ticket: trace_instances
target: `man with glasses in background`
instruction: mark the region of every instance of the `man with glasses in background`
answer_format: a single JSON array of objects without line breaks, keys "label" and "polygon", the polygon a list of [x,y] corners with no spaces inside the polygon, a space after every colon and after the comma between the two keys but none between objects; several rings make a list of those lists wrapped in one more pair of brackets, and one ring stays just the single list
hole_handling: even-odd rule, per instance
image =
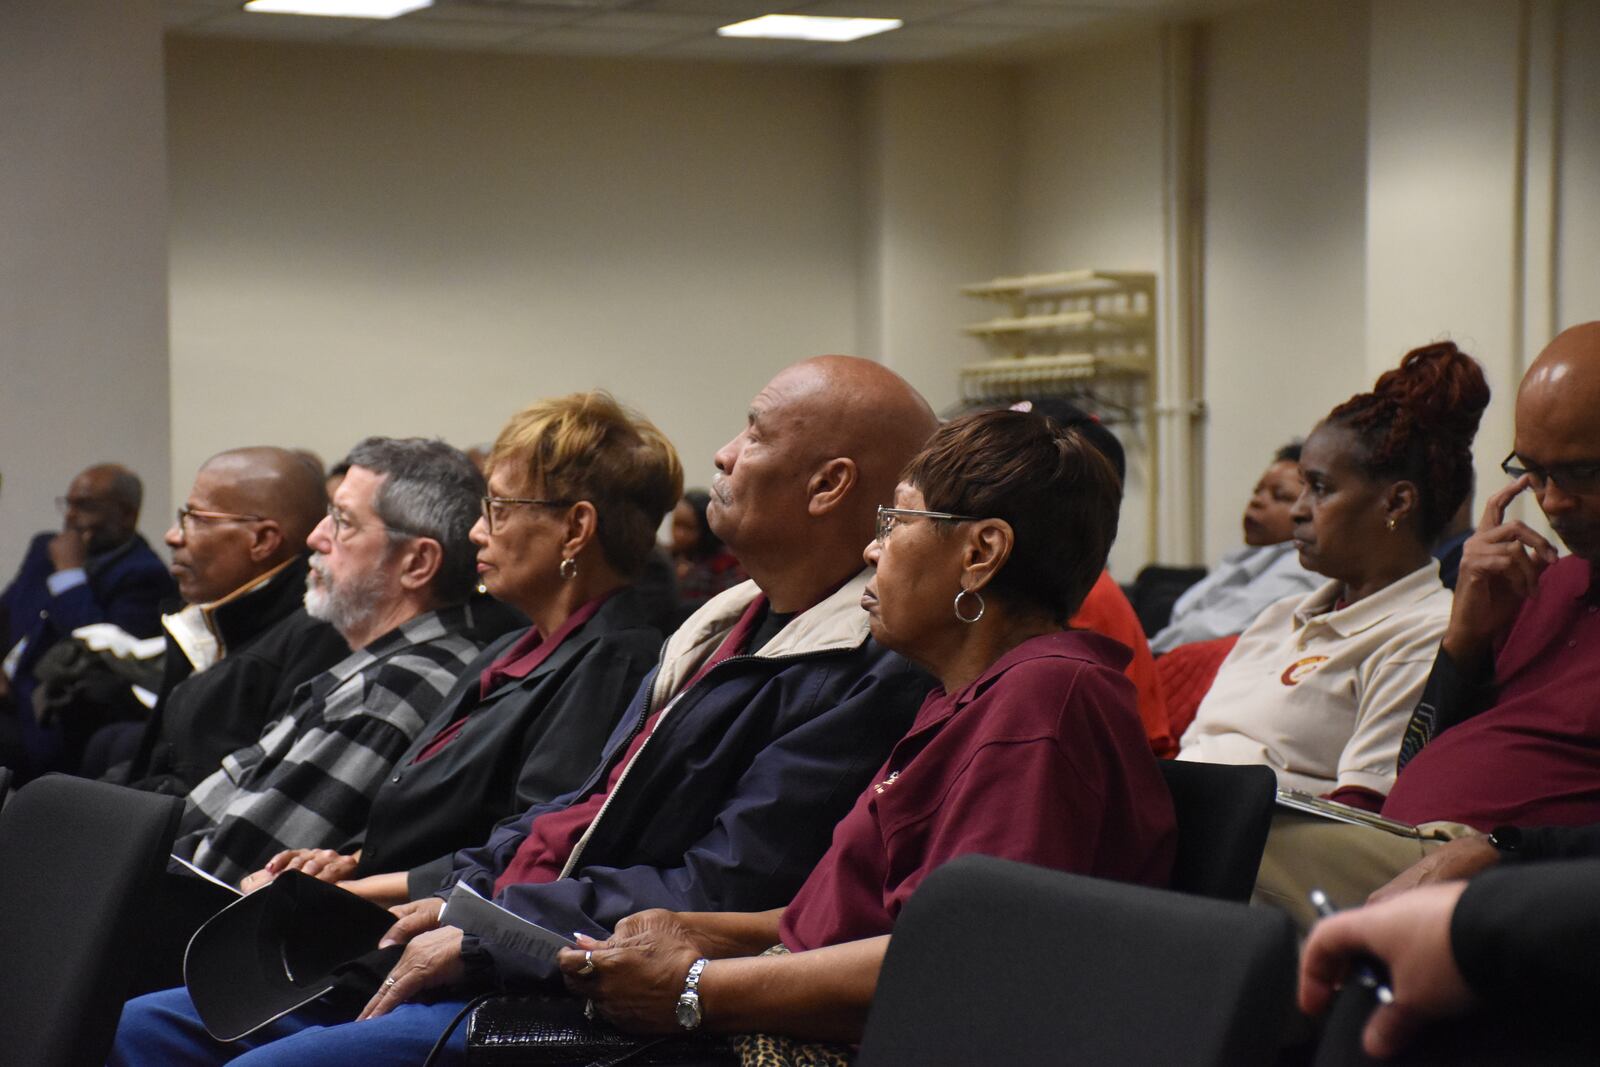
[{"label": "man with glasses in background", "polygon": [[[1600,825],[1600,797],[1600,587],[1595,571],[1600,555],[1600,321],[1572,327],[1557,336],[1528,369],[1516,398],[1514,450],[1502,466],[1512,481],[1489,499],[1480,523],[1464,549],[1451,618],[1426,689],[1401,747],[1399,775],[1381,814],[1420,830],[1411,835],[1304,819],[1276,821],[1257,885],[1263,898],[1298,908],[1304,889],[1319,885],[1338,905],[1356,904],[1377,886],[1380,899],[1421,883],[1465,877],[1501,861],[1600,853]],[[1544,536],[1505,514],[1513,499],[1529,491],[1571,554],[1563,558]]]},{"label": "man with glasses in background", "polygon": [[35,718],[32,698],[36,667],[45,653],[80,627],[107,622],[140,639],[159,634],[159,605],[173,593],[165,566],[135,529],[142,501],[140,478],[123,466],[108,463],[89,467],[72,479],[66,496],[56,500],[64,518],[61,530],[39,533],[33,540],[15,577],[0,596],[0,702],[10,695],[10,706],[0,731],[0,761],[27,776],[62,767],[64,755],[60,729],[42,726]]},{"label": "man with glasses in background", "polygon": [[307,613],[332,625],[351,653],[295,690],[290,706],[251,743],[223,757],[222,766],[189,792],[174,853],[208,873],[236,884],[282,849],[335,847],[359,836],[378,785],[438,708],[481,644],[472,636],[469,600],[476,587],[476,550],[467,537],[481,509],[482,477],[464,454],[438,440],[369,438],[350,451],[349,471],[308,541],[312,553],[304,600]]},{"label": "man with glasses in background", "polygon": [[307,574],[307,537],[324,516],[327,500],[319,472],[288,449],[260,446],[225,451],[204,462],[165,540],[172,553],[171,573],[187,606],[162,618],[166,641],[163,682],[154,709],[143,729],[107,728],[91,742],[91,759],[112,768],[104,777],[148,790],[183,796],[218,768],[223,756],[256,740],[265,725],[286,708],[296,687],[348,654],[348,647],[332,627],[307,615],[302,606]]}]

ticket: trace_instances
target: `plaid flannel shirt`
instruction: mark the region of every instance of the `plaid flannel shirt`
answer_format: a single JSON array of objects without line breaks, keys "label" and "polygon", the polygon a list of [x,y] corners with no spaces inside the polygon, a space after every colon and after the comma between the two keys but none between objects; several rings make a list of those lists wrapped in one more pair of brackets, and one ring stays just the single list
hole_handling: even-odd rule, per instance
[{"label": "plaid flannel shirt", "polygon": [[436,711],[464,668],[476,657],[480,646],[464,632],[470,620],[469,608],[461,607],[421,615],[382,636],[298,688],[290,712],[267,727],[257,742],[225,757],[221,767],[189,792],[174,852],[207,872],[235,884],[276,853],[287,848],[339,848],[359,837],[366,824],[371,802],[382,780]]}]

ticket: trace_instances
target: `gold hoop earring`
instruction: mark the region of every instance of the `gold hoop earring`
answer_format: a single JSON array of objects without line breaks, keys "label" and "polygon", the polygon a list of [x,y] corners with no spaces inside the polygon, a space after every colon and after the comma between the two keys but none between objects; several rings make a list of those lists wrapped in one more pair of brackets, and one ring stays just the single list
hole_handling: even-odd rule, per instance
[{"label": "gold hoop earring", "polygon": [[575,558],[567,557],[562,560],[559,569],[559,573],[562,579],[569,581],[575,579],[578,573],[578,569]]},{"label": "gold hoop earring", "polygon": [[[974,590],[961,589],[955,596],[953,606],[954,614],[958,621],[967,624],[974,624],[982,618],[986,609],[986,605],[980,593]],[[969,596],[975,598],[977,602],[977,612],[969,617],[963,614],[960,606],[963,598]]]}]

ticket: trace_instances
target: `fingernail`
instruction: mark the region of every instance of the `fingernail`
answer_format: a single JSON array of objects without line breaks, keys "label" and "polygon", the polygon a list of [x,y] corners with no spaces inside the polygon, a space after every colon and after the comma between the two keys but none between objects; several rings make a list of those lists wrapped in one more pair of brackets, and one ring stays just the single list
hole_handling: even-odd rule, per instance
[{"label": "fingernail", "polygon": [[397,940],[386,938],[379,942],[378,947],[379,949],[383,949],[399,943]]}]

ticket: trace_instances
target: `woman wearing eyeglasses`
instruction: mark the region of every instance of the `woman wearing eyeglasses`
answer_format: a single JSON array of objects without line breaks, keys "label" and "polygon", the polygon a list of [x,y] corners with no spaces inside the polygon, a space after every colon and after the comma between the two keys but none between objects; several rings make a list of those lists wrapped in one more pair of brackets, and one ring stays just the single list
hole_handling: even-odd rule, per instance
[{"label": "woman wearing eyeglasses", "polygon": [[1293,538],[1303,565],[1329,580],[1310,596],[1285,598],[1262,612],[1230,651],[1182,740],[1180,759],[1236,764],[1259,763],[1273,768],[1281,785],[1376,811],[1394,781],[1402,739],[1436,656],[1451,610],[1452,594],[1441,585],[1432,545],[1472,488],[1472,440],[1490,393],[1478,363],[1447,341],[1411,351],[1367,393],[1357,395],[1332,410],[1307,438],[1299,460],[1305,487],[1292,510]]},{"label": "woman wearing eyeglasses", "polygon": [[[559,961],[574,992],[593,998],[600,1013],[632,1032],[667,1033],[700,1027],[720,1033],[769,1032],[806,1040],[858,1041],[895,917],[924,876],[963,853],[981,853],[1125,881],[1162,885],[1169,877],[1176,836],[1171,801],[1141,728],[1132,685],[1122,674],[1127,648],[1096,634],[1063,629],[1102,569],[1116,528],[1121,486],[1110,463],[1081,433],[1036,413],[989,410],[943,426],[908,467],[891,508],[880,508],[878,535],[864,555],[878,569],[863,598],[874,638],[926,667],[941,680],[879,774],[835,831],[832,846],[787,908],[758,914],[644,912],[624,920],[604,944],[585,939]],[[788,954],[762,953],[777,944]]]},{"label": "woman wearing eyeglasses", "polygon": [[244,883],[249,890],[291,867],[343,886],[383,904],[397,904],[430,893],[448,870],[451,853],[484,838],[496,821],[581,785],[631,695],[655,661],[661,640],[631,587],[653,546],[655,530],[682,493],[681,467],[673,446],[651,423],[598,390],[537,403],[514,416],[498,437],[487,464],[489,494],[472,533],[480,579],[492,595],[526,613],[532,626],[499,639],[468,667],[432,723],[423,731],[377,793],[364,837],[339,850],[297,850],[281,853]]}]

